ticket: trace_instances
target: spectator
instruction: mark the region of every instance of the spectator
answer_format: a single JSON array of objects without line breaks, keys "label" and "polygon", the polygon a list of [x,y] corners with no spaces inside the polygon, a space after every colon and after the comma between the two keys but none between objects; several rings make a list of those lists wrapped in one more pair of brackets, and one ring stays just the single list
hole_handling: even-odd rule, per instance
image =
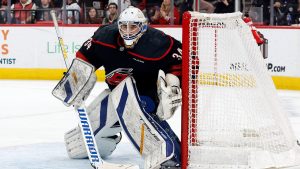
[{"label": "spectator", "polygon": [[159,24],[160,14],[161,16],[160,12],[160,8],[158,6],[154,6],[149,8],[148,7],[147,12],[148,20],[149,24]]},{"label": "spectator", "polygon": [[55,7],[54,6],[51,1],[52,0],[41,0],[41,4],[38,8],[36,14],[36,21],[48,21],[52,20],[51,17],[50,12],[51,8]]},{"label": "spectator", "polygon": [[108,13],[104,19],[103,20],[102,24],[111,24],[116,22],[118,18],[118,7],[116,3],[113,2],[109,4],[107,8],[108,8]]},{"label": "spectator", "polygon": [[285,15],[285,23],[283,24],[287,25],[291,25],[298,24],[298,20],[299,21],[297,16],[298,12],[297,0],[284,0],[282,6],[280,7],[284,9],[281,10],[284,11]]},{"label": "spectator", "polygon": [[[146,0],[147,3],[146,6],[148,5],[153,6],[160,6],[162,4],[163,0]],[[181,2],[183,0],[173,0],[174,3],[177,1]]]},{"label": "spectator", "polygon": [[0,7],[5,6],[7,6],[7,0],[0,0]]},{"label": "spectator", "polygon": [[174,24],[176,25],[180,24],[180,14],[178,8],[174,6],[173,14],[173,18],[170,17],[172,17],[171,14],[171,0],[163,0],[163,4],[162,2],[160,10],[161,16],[159,22],[161,24],[171,24],[171,20],[173,19],[174,20]]},{"label": "spectator", "polygon": [[184,12],[189,11],[194,11],[193,7],[194,1],[195,0],[183,0],[181,4],[177,5],[179,6],[180,16],[180,23],[182,23],[182,17]]},{"label": "spectator", "polygon": [[68,18],[67,19],[68,24],[79,24],[80,13],[81,9],[76,0],[67,0],[67,2],[66,9],[68,10],[67,15]]},{"label": "spectator", "polygon": [[146,1],[148,0],[131,0],[131,5],[138,8],[142,11],[143,11],[144,14],[146,11]]},{"label": "spectator", "polygon": [[5,11],[7,7],[7,0],[1,0],[3,1],[0,0],[0,23],[2,24],[7,22],[7,12]]},{"label": "spectator", "polygon": [[41,0],[32,0],[33,4],[34,2],[37,7],[41,6]]},{"label": "spectator", "polygon": [[215,8],[211,3],[207,2],[204,0],[200,0],[200,10],[203,11],[203,10],[207,13],[213,13],[215,9]]},{"label": "spectator", "polygon": [[63,0],[52,0],[54,7],[58,8],[62,8],[63,4]]},{"label": "spectator", "polygon": [[[258,7],[263,7],[263,16],[264,24],[268,25],[269,23],[270,25],[270,1],[266,0],[256,0],[255,2],[254,0],[254,5]],[[281,4],[281,0],[274,0],[274,4],[273,5],[275,13],[275,15],[276,15],[278,16],[274,18],[275,23],[277,21],[275,20],[281,19],[285,16],[283,14],[282,16],[281,10],[277,10],[280,8]]]},{"label": "spectator", "polygon": [[[133,6],[140,9],[143,13],[146,17],[147,15],[147,8],[146,7],[148,6],[146,6],[148,2],[148,0],[131,0],[131,6]],[[159,6],[161,4],[160,2]]]},{"label": "spectator", "polygon": [[221,1],[216,3],[216,7],[214,13],[231,13],[235,11],[234,7],[234,3],[233,0],[221,0]]},{"label": "spectator", "polygon": [[119,0],[109,0],[109,4],[112,3],[114,3],[118,5],[119,7],[120,5],[120,11],[122,12],[123,11],[130,6],[131,6],[131,0],[121,0],[120,4],[118,4]]},{"label": "spectator", "polygon": [[297,3],[297,11],[295,17],[296,18],[296,22],[294,22],[300,26],[299,23],[300,25],[300,0],[298,0]]},{"label": "spectator", "polygon": [[[273,6],[274,8],[274,24],[277,25],[286,25],[286,18],[284,10],[284,8],[282,8],[282,4],[281,1],[276,1]],[[269,22],[270,18],[270,12],[269,12],[270,7],[270,3],[267,3],[268,5],[268,9],[264,8],[264,11],[264,13],[268,13],[268,17],[267,15],[266,19],[267,17]],[[265,11],[265,10],[269,10],[267,11]],[[265,3],[267,2],[263,2]]]},{"label": "spectator", "polygon": [[88,12],[88,15],[85,23],[88,24],[100,24],[101,22],[101,20],[102,19],[98,18],[97,11],[94,7],[91,7]]},{"label": "spectator", "polygon": [[12,22],[15,23],[20,24],[33,23],[34,19],[34,15],[35,15],[34,11],[21,11],[24,10],[34,10],[36,9],[36,5],[31,1],[33,0],[20,0],[19,2],[12,5],[11,8],[12,10],[16,10],[13,13],[13,18]]},{"label": "spectator", "polygon": [[[148,13],[148,10],[152,8],[153,9],[152,7],[156,7],[154,8],[159,7],[160,7],[163,1],[164,0],[146,0],[146,9]],[[174,0],[174,4],[175,2],[177,0]]]},{"label": "spectator", "polygon": [[[279,0],[275,0],[273,7],[274,7],[274,24],[277,25],[288,25],[295,24],[297,21],[297,9],[296,0],[285,0],[281,1]],[[263,2],[264,10],[264,20],[265,24],[269,24],[270,20],[270,3],[268,2]]]},{"label": "spectator", "polygon": [[183,14],[185,11],[194,11],[193,7],[194,1],[195,0],[183,0],[183,1],[180,6],[181,9],[179,10],[182,11]]}]

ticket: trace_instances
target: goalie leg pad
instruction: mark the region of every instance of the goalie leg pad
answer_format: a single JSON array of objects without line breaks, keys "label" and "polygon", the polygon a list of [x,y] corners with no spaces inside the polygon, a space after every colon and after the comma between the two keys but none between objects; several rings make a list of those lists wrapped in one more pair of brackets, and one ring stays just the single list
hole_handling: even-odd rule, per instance
[{"label": "goalie leg pad", "polygon": [[[66,148],[69,158],[76,159],[88,158],[87,152],[86,149],[80,128],[78,127],[77,127],[67,132],[64,137],[65,141]],[[122,137],[120,133],[115,135],[106,137],[101,137],[95,138],[97,146],[98,146],[100,155],[103,158],[108,156],[112,154],[112,153],[115,149],[117,145],[121,140]]]},{"label": "goalie leg pad", "polygon": [[164,166],[169,167],[177,167],[181,165],[181,144],[179,139],[167,122],[168,121],[160,121],[157,117],[157,122],[159,123],[161,127],[165,129],[166,133],[167,132],[171,139],[174,144],[174,153],[173,157],[169,160],[163,163]]},{"label": "goalie leg pad", "polygon": [[[109,96],[110,92],[109,90],[104,90],[87,108],[87,110],[93,132],[94,132],[96,143],[98,147],[101,158],[106,157],[112,154],[115,149],[117,145],[121,140],[121,134],[117,133],[120,133],[122,129],[119,124],[117,116],[113,109],[109,100]],[[84,142],[82,136],[80,128],[76,127],[65,134],[65,143],[68,154],[70,158],[88,158]]]},{"label": "goalie leg pad", "polygon": [[122,129],[120,125],[119,126],[118,118],[112,105],[111,99],[109,98],[111,93],[109,89],[105,89],[89,106],[88,104],[87,110],[90,120],[93,131],[96,139],[97,139],[98,135],[103,136],[101,137],[111,136],[117,133],[121,132]]},{"label": "goalie leg pad", "polygon": [[164,162],[172,158],[174,154],[174,144],[172,139],[162,126],[154,119],[152,115],[146,112],[143,107],[136,88],[133,77],[128,77],[124,80],[112,91],[111,96],[112,101],[115,108],[121,125],[126,134],[138,152],[142,155],[145,160],[145,169],[149,169],[155,168],[159,166]]}]

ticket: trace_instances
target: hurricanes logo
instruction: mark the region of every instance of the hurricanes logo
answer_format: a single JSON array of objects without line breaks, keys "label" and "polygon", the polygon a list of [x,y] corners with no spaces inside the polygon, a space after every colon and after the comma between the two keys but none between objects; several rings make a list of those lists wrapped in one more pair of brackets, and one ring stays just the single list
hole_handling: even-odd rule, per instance
[{"label": "hurricanes logo", "polygon": [[123,80],[127,77],[131,75],[132,75],[132,73],[133,69],[131,68],[119,68],[111,72],[107,75],[106,76],[106,82],[111,85],[115,86],[117,85]]}]

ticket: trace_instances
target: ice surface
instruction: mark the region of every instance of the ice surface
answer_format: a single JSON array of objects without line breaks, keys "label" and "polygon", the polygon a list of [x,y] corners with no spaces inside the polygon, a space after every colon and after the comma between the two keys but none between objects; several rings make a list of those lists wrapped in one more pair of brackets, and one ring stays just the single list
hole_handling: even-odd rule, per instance
[{"label": "ice surface", "polygon": [[[51,95],[51,91],[58,81],[24,81],[2,80],[0,84],[0,169],[91,169],[88,159],[80,160],[73,160],[69,159],[65,151],[63,140],[64,133],[77,125],[77,119],[76,115],[71,107],[66,107],[58,100]],[[300,139],[300,91],[279,91],[279,95],[285,110],[288,114],[297,137]],[[127,163],[142,165],[143,161],[125,136],[118,146],[115,152],[106,161],[114,163]],[[180,113],[177,112],[174,118],[168,121],[180,138]],[[103,83],[97,83],[88,101],[89,102],[99,94],[107,86]]]}]

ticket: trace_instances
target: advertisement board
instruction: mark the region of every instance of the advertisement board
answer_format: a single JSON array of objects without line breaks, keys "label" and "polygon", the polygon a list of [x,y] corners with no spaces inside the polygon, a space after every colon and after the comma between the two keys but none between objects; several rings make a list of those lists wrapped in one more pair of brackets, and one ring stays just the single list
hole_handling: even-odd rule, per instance
[{"label": "advertisement board", "polygon": [[[21,26],[16,27],[10,26],[0,27],[0,79],[59,79],[63,75],[59,72],[65,71],[65,65],[61,54],[61,50],[58,42],[54,27],[48,26],[37,27]],[[273,29],[264,28],[259,29],[269,41],[268,49],[269,53],[269,58],[265,60],[267,69],[273,77],[274,82],[278,88],[300,89],[300,29]],[[68,54],[70,62],[85,40],[91,37],[98,27],[84,27],[60,27],[61,31]],[[182,31],[181,27],[159,27],[157,28],[181,41]],[[100,80],[104,80],[104,70],[97,71]],[[287,86],[295,86],[293,87],[285,87]]]}]

